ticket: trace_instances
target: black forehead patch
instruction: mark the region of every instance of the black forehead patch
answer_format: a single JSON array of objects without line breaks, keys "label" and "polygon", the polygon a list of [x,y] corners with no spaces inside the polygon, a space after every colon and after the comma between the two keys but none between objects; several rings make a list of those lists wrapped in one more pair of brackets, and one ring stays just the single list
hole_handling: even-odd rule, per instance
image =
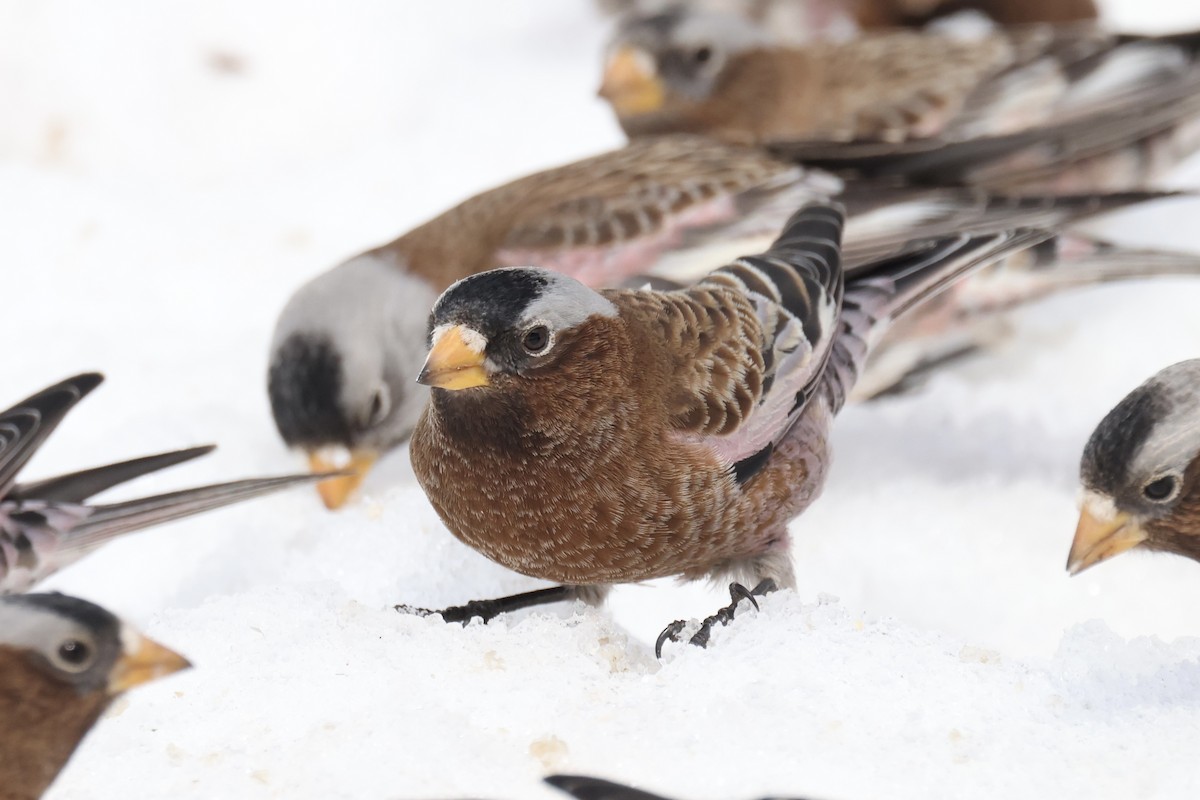
[{"label": "black forehead patch", "polygon": [[1113,408],[1100,422],[1085,447],[1081,462],[1081,478],[1085,487],[1098,490],[1114,496],[1120,493],[1129,478],[1129,469],[1138,452],[1148,439],[1155,426],[1169,410],[1169,404],[1155,383],[1138,387]]},{"label": "black forehead patch", "polygon": [[48,611],[60,617],[76,622],[103,639],[118,640],[120,623],[114,615],[96,604],[60,593],[55,592],[18,595],[3,598],[3,602],[13,606],[23,606]]},{"label": "black forehead patch", "polygon": [[340,404],[343,376],[342,358],[325,337],[299,334],[291,335],[275,352],[268,374],[268,391],[273,417],[280,435],[289,446],[316,447],[333,444],[346,445],[351,443],[352,432]]},{"label": "black forehead patch", "polygon": [[489,339],[514,327],[530,304],[541,297],[549,284],[547,276],[542,271],[527,269],[501,269],[481,273],[467,278],[450,288],[438,301],[431,316],[430,332],[435,327],[448,324],[467,326]]}]

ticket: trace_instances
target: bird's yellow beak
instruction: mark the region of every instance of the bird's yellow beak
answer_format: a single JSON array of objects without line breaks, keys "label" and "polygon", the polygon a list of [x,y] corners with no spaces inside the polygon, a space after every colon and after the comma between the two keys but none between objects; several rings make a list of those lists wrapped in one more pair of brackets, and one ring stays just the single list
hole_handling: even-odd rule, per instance
[{"label": "bird's yellow beak", "polygon": [[1075,575],[1092,566],[1127,551],[1146,540],[1147,534],[1131,515],[1111,508],[1111,501],[1100,501],[1090,496],[1085,499],[1068,559],[1067,570],[1071,575]]},{"label": "bird's yellow beak", "polygon": [[458,390],[491,385],[484,365],[484,347],[486,343],[480,334],[463,326],[455,325],[436,331],[432,347],[417,379],[419,383],[448,390]]},{"label": "bird's yellow beak", "polygon": [[338,466],[325,451],[309,451],[308,458],[310,469],[313,473],[334,472],[341,472],[346,474],[324,480],[317,484],[317,490],[325,506],[330,510],[336,510],[343,506],[362,483],[379,456],[378,451],[363,449],[351,450],[349,460],[344,464]]},{"label": "bird's yellow beak", "polygon": [[662,108],[664,101],[664,86],[656,72],[652,58],[644,51],[628,46],[623,46],[617,50],[609,60],[605,69],[599,95],[610,102],[619,116],[631,116],[653,112]]},{"label": "bird's yellow beak", "polygon": [[133,631],[123,632],[122,636],[124,647],[123,652],[110,675],[107,689],[109,694],[114,696],[142,684],[191,667],[191,663],[181,655],[152,640]]}]

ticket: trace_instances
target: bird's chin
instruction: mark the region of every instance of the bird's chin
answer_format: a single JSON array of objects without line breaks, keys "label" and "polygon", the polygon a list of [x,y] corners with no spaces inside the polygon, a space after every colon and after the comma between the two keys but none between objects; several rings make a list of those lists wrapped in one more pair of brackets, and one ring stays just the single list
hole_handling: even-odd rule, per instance
[{"label": "bird's chin", "polygon": [[421,382],[434,388],[451,391],[455,391],[490,386],[491,382],[487,372],[482,366],[471,366],[452,370],[447,370],[439,372],[422,372]]},{"label": "bird's chin", "polygon": [[1128,513],[1115,510],[1109,500],[1088,495],[1084,502],[1067,563],[1067,571],[1074,576],[1089,568],[1146,542],[1147,533],[1138,520]]},{"label": "bird's chin", "polygon": [[367,474],[378,459],[380,453],[374,449],[362,448],[326,447],[308,451],[308,459],[310,468],[313,473],[340,472],[344,474],[320,482],[317,486],[317,491],[326,507],[331,510],[338,510],[349,500],[362,484]]}]

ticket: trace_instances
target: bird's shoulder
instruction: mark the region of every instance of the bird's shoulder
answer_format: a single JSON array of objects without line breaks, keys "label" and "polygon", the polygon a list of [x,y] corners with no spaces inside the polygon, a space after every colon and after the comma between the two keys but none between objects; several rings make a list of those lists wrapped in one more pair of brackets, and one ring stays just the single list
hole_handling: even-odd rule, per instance
[{"label": "bird's shoulder", "polygon": [[765,334],[750,297],[731,287],[702,284],[685,289],[672,291],[613,290],[605,293],[618,307],[635,351],[633,356],[645,368],[638,371],[641,380],[657,387],[667,425],[676,432],[707,436],[729,435],[752,413],[763,392],[765,373]]}]

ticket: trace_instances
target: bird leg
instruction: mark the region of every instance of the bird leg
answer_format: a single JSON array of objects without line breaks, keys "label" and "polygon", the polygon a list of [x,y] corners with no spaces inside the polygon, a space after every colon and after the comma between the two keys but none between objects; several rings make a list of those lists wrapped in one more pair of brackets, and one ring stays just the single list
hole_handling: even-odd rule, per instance
[{"label": "bird leg", "polygon": [[[759,607],[756,598],[777,590],[778,586],[774,580],[769,578],[761,580],[752,591],[741,584],[736,582],[730,584],[729,588],[731,603],[705,619],[698,630],[689,640],[690,644],[703,648],[707,647],[713,625],[718,622],[724,626],[734,619],[738,603],[742,600],[749,600],[757,611]],[[661,659],[662,647],[666,641],[678,642],[686,623],[680,619],[667,625],[657,638],[655,646],[656,657]]]},{"label": "bird leg", "polygon": [[459,622],[465,626],[471,619],[478,618],[486,623],[500,614],[534,606],[577,599],[580,586],[560,585],[553,587],[491,599],[471,601],[461,606],[453,606],[442,609],[429,609],[400,604],[393,606],[397,612],[421,616],[440,615],[446,623]]}]

